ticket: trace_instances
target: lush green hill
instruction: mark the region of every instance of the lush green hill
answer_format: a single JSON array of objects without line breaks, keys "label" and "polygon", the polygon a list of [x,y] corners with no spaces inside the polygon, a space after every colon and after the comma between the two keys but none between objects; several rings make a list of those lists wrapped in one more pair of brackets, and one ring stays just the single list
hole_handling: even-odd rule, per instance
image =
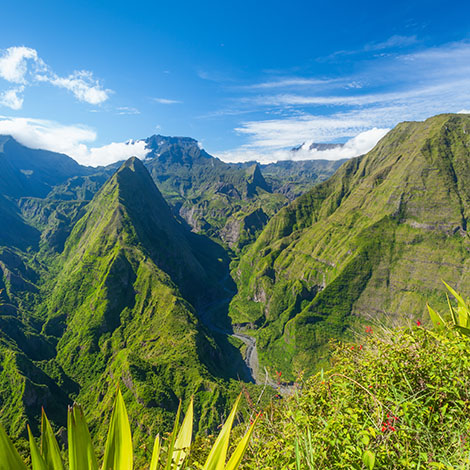
[{"label": "lush green hill", "polygon": [[[224,364],[216,345],[206,334],[196,318],[193,308],[185,299],[197,299],[210,277],[194,255],[184,227],[174,219],[169,208],[140,160],[132,158],[102,187],[74,228],[65,245],[61,270],[54,282],[55,287],[47,301],[47,321],[43,331],[58,338],[56,360],[81,388],[80,399],[98,411],[102,401],[111,400],[117,377],[121,378],[134,395],[134,417],[139,407],[139,421],[153,426],[158,424],[156,417],[161,407],[169,411],[176,410],[177,398],[198,391],[202,400],[217,401],[218,394],[204,396],[204,392],[215,388],[214,374],[222,374]],[[110,393],[109,397],[98,396],[94,390],[98,382],[102,394]]]},{"label": "lush green hill", "polygon": [[231,304],[231,316],[236,323],[255,323],[258,327],[257,335],[261,359],[273,369],[281,370],[290,378],[302,369],[313,370],[325,360],[325,345],[331,337],[347,337],[356,326],[372,319],[400,323],[404,317],[413,317],[421,313],[426,300],[433,300],[441,286],[440,279],[444,278],[464,292],[470,291],[470,241],[466,231],[470,209],[470,117],[465,115],[440,115],[422,122],[407,122],[400,124],[377,144],[367,155],[347,161],[333,177],[299,198],[272,218],[256,242],[242,259],[235,273],[238,278],[239,292]]},{"label": "lush green hill", "polygon": [[[71,232],[60,255],[43,251],[36,255],[27,255],[7,249],[0,251],[0,265],[4,287],[0,309],[0,341],[2,421],[12,436],[24,435],[26,419],[34,426],[38,423],[41,405],[45,405],[55,425],[64,425],[66,404],[73,399],[82,403],[90,416],[94,432],[99,433],[107,426],[103,416],[113,398],[117,382],[123,384],[131,418],[140,427],[135,439],[143,439],[170,426],[181,396],[186,402],[192,393],[196,394],[197,418],[202,427],[211,427],[225,408],[227,399],[237,392],[228,379],[237,376],[237,359],[243,365],[239,352],[228,344],[223,352],[199,321],[189,300],[196,302],[207,301],[211,294],[210,284],[228,268],[218,245],[203,241],[176,220],[141,161],[133,157],[124,164],[93,198]],[[48,210],[30,198],[23,203],[29,207],[26,211],[37,225],[50,223]]]}]

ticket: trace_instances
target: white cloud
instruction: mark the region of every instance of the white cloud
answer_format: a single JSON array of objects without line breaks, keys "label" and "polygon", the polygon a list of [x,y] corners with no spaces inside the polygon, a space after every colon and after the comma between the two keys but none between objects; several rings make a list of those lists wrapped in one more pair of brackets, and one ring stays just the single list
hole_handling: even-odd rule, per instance
[{"label": "white cloud", "polygon": [[67,77],[60,77],[54,74],[51,74],[44,80],[55,86],[71,91],[76,98],[80,101],[95,105],[100,104],[107,100],[112,90],[103,89],[98,80],[94,79],[93,74],[88,71],[76,71]]},{"label": "white cloud", "polygon": [[124,106],[125,107],[118,107],[117,109],[117,113],[120,115],[135,115],[140,114],[140,112],[137,108]]},{"label": "white cloud", "polygon": [[372,121],[361,117],[337,115],[332,117],[308,115],[293,118],[246,122],[240,127],[235,129],[238,133],[250,135],[249,147],[279,149],[296,146],[300,143],[308,141],[327,142],[356,135],[374,126]]},{"label": "white cloud", "polygon": [[314,86],[325,85],[337,82],[337,80],[331,79],[326,80],[320,79],[311,78],[295,77],[286,78],[268,81],[250,85],[249,85],[242,88],[249,89],[267,89],[287,87],[309,87]]},{"label": "white cloud", "polygon": [[410,36],[394,35],[382,42],[369,43],[365,46],[363,50],[366,51],[377,51],[391,48],[404,47],[416,44],[418,41],[416,35]]},{"label": "white cloud", "polygon": [[153,98],[153,102],[154,101],[160,104],[181,104],[182,102],[182,101],[170,99],[162,98]]},{"label": "white cloud", "polygon": [[54,86],[68,90],[80,101],[95,105],[100,104],[107,100],[112,92],[111,90],[103,88],[99,81],[94,78],[92,72],[86,71],[76,71],[65,77],[58,76],[39,56],[35,49],[24,47],[11,47],[3,51],[0,57],[0,77],[9,82],[19,84],[23,87],[5,91],[0,100],[0,104],[15,109],[21,109],[23,102],[23,97],[19,94],[23,92],[25,87],[35,83],[48,83]]},{"label": "white cloud", "polygon": [[226,162],[238,162],[257,161],[261,163],[270,163],[282,160],[317,160],[321,159],[332,160],[337,160],[355,157],[366,153],[372,149],[377,143],[390,129],[382,129],[374,128],[369,130],[365,131],[350,139],[342,146],[325,150],[310,149],[310,145],[314,142],[312,140],[308,141],[299,149],[295,151],[291,149],[277,149],[271,150],[261,147],[243,147],[232,151],[220,152],[216,153],[217,157]]},{"label": "white cloud", "polygon": [[8,107],[14,110],[18,110],[21,109],[24,100],[20,95],[23,91],[25,87],[21,86],[20,87],[12,89],[7,90],[1,93],[0,94],[0,105]]},{"label": "white cloud", "polygon": [[463,109],[459,111],[458,110],[458,114],[470,114],[470,109]]},{"label": "white cloud", "polygon": [[37,51],[33,49],[25,47],[9,47],[0,58],[0,77],[10,82],[14,83],[25,84],[27,79],[25,78],[28,68],[28,60],[35,62],[38,60]]},{"label": "white cloud", "polygon": [[126,142],[114,142],[105,146],[88,148],[85,146],[81,146],[74,151],[70,155],[80,163],[86,165],[94,166],[103,165],[107,165],[115,162],[124,160],[132,156],[136,156],[142,159],[144,159],[149,152],[149,148],[147,150],[145,141],[141,140],[136,141],[131,140]]},{"label": "white cloud", "polygon": [[113,143],[99,147],[91,147],[90,144],[96,141],[97,135],[95,131],[87,127],[78,125],[62,125],[52,121],[27,118],[12,118],[0,116],[0,135],[10,135],[26,147],[44,149],[66,154],[73,158],[81,164],[93,166],[105,165],[134,156],[144,159],[148,152],[143,141],[133,141]]}]

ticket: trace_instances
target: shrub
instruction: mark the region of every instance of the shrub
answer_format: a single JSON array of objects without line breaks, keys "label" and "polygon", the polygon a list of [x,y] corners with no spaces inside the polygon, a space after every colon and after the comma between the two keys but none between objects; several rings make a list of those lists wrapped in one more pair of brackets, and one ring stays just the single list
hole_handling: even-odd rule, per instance
[{"label": "shrub", "polygon": [[387,469],[470,468],[469,452],[470,448],[470,338],[454,328],[428,330],[419,323],[415,326],[388,331],[378,335],[369,326],[361,344],[335,344],[329,371],[319,373],[304,382],[301,390],[288,400],[274,402],[259,424],[253,440],[253,447],[243,469],[365,469],[382,468]]}]

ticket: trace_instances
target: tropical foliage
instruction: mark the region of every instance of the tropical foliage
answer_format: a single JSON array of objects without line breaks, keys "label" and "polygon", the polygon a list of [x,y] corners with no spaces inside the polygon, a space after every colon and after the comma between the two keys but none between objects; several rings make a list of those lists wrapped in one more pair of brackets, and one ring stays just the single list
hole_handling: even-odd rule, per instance
[{"label": "tropical foliage", "polygon": [[[109,426],[107,439],[101,466],[102,470],[132,470],[134,462],[132,436],[126,407],[120,390],[118,389]],[[167,442],[166,450],[163,451],[160,436],[156,437],[149,470],[181,470],[191,447],[194,415],[192,398],[185,417],[180,427],[179,423],[181,404],[178,409],[173,430]],[[83,412],[79,405],[75,404],[68,411],[68,470],[99,470],[98,461]],[[235,449],[226,464],[226,460],[232,427],[240,399],[239,395],[202,469],[207,470],[237,470],[245,452],[257,419],[252,422],[248,430]],[[59,446],[46,415],[43,410],[41,428],[41,443],[39,448],[28,426],[32,470],[63,470],[67,468],[64,464]],[[27,470],[25,464],[1,425],[0,426],[0,470]]]}]

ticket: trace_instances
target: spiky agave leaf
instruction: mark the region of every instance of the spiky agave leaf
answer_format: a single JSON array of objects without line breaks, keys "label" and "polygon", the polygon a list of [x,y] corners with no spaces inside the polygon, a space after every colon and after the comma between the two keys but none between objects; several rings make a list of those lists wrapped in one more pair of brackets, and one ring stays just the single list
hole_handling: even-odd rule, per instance
[{"label": "spiky agave leaf", "polygon": [[176,440],[174,449],[173,454],[173,469],[178,470],[180,469],[191,445],[192,439],[192,435],[194,412],[194,399],[195,398],[191,397],[190,403],[181,427]]},{"label": "spiky agave leaf", "polygon": [[252,434],[256,423],[259,417],[259,414],[255,419],[246,433],[237,446],[225,468],[225,470],[236,470],[239,466],[247,448]]},{"label": "spiky agave leaf", "polygon": [[132,470],[133,464],[133,451],[132,438],[128,416],[126,408],[120,389],[118,389],[116,396],[110,423],[108,433],[103,462],[102,470]]},{"label": "spiky agave leaf", "polygon": [[68,414],[68,435],[69,457],[69,470],[98,470],[98,465],[88,429],[81,407],[75,403],[73,407],[69,407]]},{"label": "spiky agave leaf", "polygon": [[173,430],[171,434],[168,448],[167,457],[167,461],[165,466],[165,470],[171,470],[172,464],[172,458],[175,446],[176,439],[177,435],[179,420],[180,415],[181,411],[181,400],[180,400],[175,421]]},{"label": "spiky agave leaf", "polygon": [[0,423],[0,470],[27,470],[27,468],[5,431],[2,425]]},{"label": "spiky agave leaf", "polygon": [[241,393],[237,399],[214,445],[211,450],[204,466],[202,470],[223,470],[225,466],[225,463],[232,425],[235,417],[236,411],[241,397]]},{"label": "spiky agave leaf", "polygon": [[49,470],[64,470],[64,466],[60,452],[59,446],[56,439],[49,421],[43,408],[42,410],[41,423],[41,453],[47,465]]},{"label": "spiky agave leaf", "polygon": [[155,439],[154,447],[153,449],[151,462],[149,470],[157,470],[157,468],[159,461],[161,446],[160,438],[159,434],[158,434]]},{"label": "spiky agave leaf", "polygon": [[435,311],[427,304],[426,303],[429,313],[430,317],[434,327],[438,330],[442,330],[445,326],[445,322],[440,315],[440,314]]},{"label": "spiky agave leaf", "polygon": [[462,297],[449,285],[444,281],[442,281],[446,287],[456,299],[458,303],[459,306],[466,307],[466,303]]},{"label": "spiky agave leaf", "polygon": [[41,454],[39,449],[35,441],[30,428],[29,425],[27,427],[29,439],[32,470],[50,470],[45,460]]}]

